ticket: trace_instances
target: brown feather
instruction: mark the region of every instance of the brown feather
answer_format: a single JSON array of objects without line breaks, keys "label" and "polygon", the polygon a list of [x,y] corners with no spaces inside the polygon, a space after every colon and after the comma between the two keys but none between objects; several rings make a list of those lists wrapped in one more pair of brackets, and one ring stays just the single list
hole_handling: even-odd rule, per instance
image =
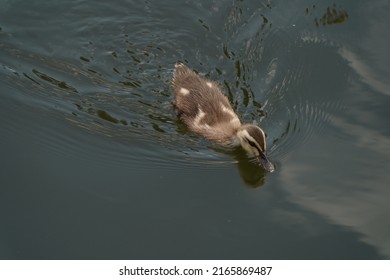
[{"label": "brown feather", "polygon": [[[222,92],[219,86],[214,82],[200,76],[183,64],[176,64],[173,77],[172,84],[175,95],[175,106],[177,107],[180,119],[192,130],[197,133],[201,134],[210,139],[216,141],[221,142],[232,141],[230,139],[241,125],[230,104],[227,98]],[[200,120],[199,124],[203,125],[204,129],[193,124],[200,109],[205,113],[204,117]],[[190,92],[187,94],[182,94],[180,90],[184,88]],[[206,125],[213,129],[205,129]],[[233,118],[238,120],[232,123]]]}]

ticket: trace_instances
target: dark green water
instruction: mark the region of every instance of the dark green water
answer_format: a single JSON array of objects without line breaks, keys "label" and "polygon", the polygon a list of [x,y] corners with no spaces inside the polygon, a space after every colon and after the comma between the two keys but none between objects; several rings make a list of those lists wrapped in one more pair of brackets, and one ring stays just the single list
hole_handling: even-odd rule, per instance
[{"label": "dark green water", "polygon": [[[9,1],[0,2],[0,225],[0,259],[348,259],[389,259],[390,255],[390,72],[389,1],[153,1]],[[181,60],[197,71],[220,83],[243,121],[259,123],[267,133],[269,156],[277,166],[277,172],[266,174],[239,151],[226,151],[187,131],[174,115],[170,86],[173,64]]]}]

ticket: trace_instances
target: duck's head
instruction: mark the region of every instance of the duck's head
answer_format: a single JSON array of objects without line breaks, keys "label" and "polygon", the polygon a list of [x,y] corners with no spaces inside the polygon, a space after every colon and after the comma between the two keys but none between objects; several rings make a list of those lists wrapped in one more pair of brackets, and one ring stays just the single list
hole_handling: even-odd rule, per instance
[{"label": "duck's head", "polygon": [[274,165],[270,162],[266,156],[266,146],[265,135],[262,129],[255,125],[248,124],[241,126],[237,132],[237,136],[239,140],[242,147],[248,152],[256,157],[263,168],[272,173],[275,169]]}]

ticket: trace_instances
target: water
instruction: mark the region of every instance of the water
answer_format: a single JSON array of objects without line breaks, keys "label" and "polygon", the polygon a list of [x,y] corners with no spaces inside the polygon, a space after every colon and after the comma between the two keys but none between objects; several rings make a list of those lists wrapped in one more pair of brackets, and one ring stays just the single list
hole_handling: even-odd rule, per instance
[{"label": "water", "polygon": [[[281,259],[390,259],[389,185],[390,133],[389,117],[390,65],[389,6],[388,1],[318,1],[128,1],[3,1],[0,5],[0,78],[1,98],[0,151],[2,156],[0,172],[0,259]],[[253,164],[242,151],[227,151],[190,132],[177,120],[172,104],[170,84],[173,64],[181,60],[200,73],[220,83],[243,121],[259,123],[266,132],[269,156],[277,166],[276,172],[269,174]]]}]

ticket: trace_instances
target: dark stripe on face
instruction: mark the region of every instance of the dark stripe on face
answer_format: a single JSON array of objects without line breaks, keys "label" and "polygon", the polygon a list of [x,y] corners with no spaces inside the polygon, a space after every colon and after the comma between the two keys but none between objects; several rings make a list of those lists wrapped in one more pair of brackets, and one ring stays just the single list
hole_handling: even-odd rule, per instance
[{"label": "dark stripe on face", "polygon": [[248,133],[256,140],[259,146],[259,147],[256,146],[258,149],[260,146],[260,150],[263,152],[265,152],[264,145],[265,147],[265,140],[263,136],[262,132],[260,128],[255,126],[251,126],[247,128]]},{"label": "dark stripe on face", "polygon": [[259,147],[256,145],[257,144],[252,141],[246,138],[245,137],[246,140],[249,144],[250,145],[255,148],[256,148],[259,153],[259,155],[262,154],[261,149],[260,151]]}]

